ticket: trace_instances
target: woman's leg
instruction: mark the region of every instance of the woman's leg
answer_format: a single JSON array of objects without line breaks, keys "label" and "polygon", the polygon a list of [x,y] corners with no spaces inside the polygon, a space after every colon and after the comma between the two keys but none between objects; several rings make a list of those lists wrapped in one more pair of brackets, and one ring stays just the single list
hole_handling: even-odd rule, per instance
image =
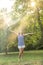
[{"label": "woman's leg", "polygon": [[22,48],[21,58],[23,56],[24,48]]},{"label": "woman's leg", "polygon": [[19,48],[19,59],[22,58],[23,54],[24,48]]},{"label": "woman's leg", "polygon": [[19,58],[21,58],[22,52],[22,48],[19,48]]},{"label": "woman's leg", "polygon": [[25,47],[21,48],[19,48],[19,57],[20,59],[23,55],[23,52]]}]

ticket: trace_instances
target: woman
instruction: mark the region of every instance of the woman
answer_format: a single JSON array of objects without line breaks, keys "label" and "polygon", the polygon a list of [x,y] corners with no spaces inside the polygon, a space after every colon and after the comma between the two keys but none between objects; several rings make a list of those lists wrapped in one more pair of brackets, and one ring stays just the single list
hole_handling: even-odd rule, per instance
[{"label": "woman", "polygon": [[10,31],[13,32],[17,35],[18,39],[18,43],[19,55],[19,59],[22,58],[24,49],[25,48],[24,37],[25,36],[29,34],[33,34],[34,33],[29,33],[25,34],[21,33],[22,32],[17,33],[14,31]]},{"label": "woman", "polygon": [[19,54],[19,58],[22,58],[23,53],[25,46],[24,40],[24,36],[28,35],[29,34],[34,34],[32,33],[26,33],[28,34],[19,33],[18,36],[18,44]]},{"label": "woman", "polygon": [[18,44],[19,54],[19,58],[21,58],[22,57],[25,46],[24,41],[24,34],[23,33],[19,33],[18,36]]}]

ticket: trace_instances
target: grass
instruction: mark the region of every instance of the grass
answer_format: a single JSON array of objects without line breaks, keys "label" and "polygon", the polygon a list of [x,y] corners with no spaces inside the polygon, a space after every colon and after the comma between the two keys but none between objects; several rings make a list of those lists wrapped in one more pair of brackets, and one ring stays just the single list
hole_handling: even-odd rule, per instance
[{"label": "grass", "polygon": [[24,54],[23,58],[19,63],[18,60],[18,52],[13,52],[7,54],[9,55],[7,55],[0,53],[0,65],[43,65],[43,50],[38,50],[40,51],[36,50],[38,51],[30,51],[24,52]]}]

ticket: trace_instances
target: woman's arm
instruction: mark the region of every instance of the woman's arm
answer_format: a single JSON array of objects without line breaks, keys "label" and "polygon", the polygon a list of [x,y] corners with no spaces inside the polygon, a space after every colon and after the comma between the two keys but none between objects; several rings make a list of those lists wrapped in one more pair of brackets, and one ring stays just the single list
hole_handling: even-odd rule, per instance
[{"label": "woman's arm", "polygon": [[11,30],[11,28],[9,28],[9,31],[16,34],[17,35],[19,34],[17,33],[16,32]]},{"label": "woman's arm", "polygon": [[30,35],[35,34],[33,33],[27,33],[22,35],[25,35],[23,36]]}]

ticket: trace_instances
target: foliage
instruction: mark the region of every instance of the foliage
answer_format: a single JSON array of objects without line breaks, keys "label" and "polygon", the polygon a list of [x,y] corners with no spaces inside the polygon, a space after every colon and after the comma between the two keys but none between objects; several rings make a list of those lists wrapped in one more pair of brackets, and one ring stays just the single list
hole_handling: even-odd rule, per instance
[{"label": "foliage", "polygon": [[[27,36],[25,36],[24,40],[26,45],[26,48],[28,51],[29,49],[38,49],[41,48],[43,46],[43,1],[42,0],[36,0],[36,1],[34,0],[36,2],[36,5],[34,7],[31,6],[31,1],[30,0],[16,0],[15,4],[13,6],[12,8],[14,9],[11,11],[10,16],[12,20],[15,22],[17,21],[17,23],[11,26],[11,29],[17,32],[19,32],[21,29],[23,33],[27,33],[30,32],[30,33],[33,32],[34,34],[33,35],[27,35]],[[13,51],[15,47],[17,48],[17,36],[15,34],[10,32],[10,30],[8,28],[5,27],[3,28],[3,27],[0,29],[0,52],[7,49],[8,48],[8,51]],[[0,12],[0,16],[2,16]],[[1,21],[0,21],[1,24]],[[3,24],[2,25],[3,26]],[[11,49],[11,48],[13,48]],[[0,17],[1,18],[1,17]],[[3,17],[2,17],[3,18]],[[0,26],[1,27],[1,26]],[[42,49],[43,49],[43,48]],[[10,49],[10,50],[9,50]]]}]

